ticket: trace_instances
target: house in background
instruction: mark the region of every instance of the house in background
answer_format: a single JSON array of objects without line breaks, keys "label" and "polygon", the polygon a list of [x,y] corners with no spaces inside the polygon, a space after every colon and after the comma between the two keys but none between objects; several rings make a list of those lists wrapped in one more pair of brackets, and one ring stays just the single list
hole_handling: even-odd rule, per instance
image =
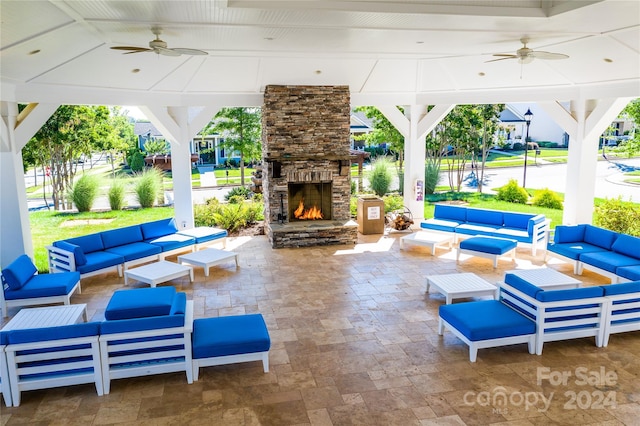
[{"label": "house in background", "polygon": [[162,134],[152,123],[148,122],[136,121],[138,122],[134,122],[134,133],[138,140],[138,148],[144,151],[144,145],[147,141],[152,140],[164,139],[164,136]]},{"label": "house in background", "polygon": [[568,142],[568,135],[556,122],[534,103],[514,103],[505,105],[505,109],[500,116],[500,121],[506,125],[502,127],[509,130],[505,134],[507,143],[511,146],[515,142],[523,143],[525,137],[527,132],[524,115],[529,108],[533,116],[529,128],[529,137],[532,142],[551,142],[556,143],[558,147],[566,147]]}]

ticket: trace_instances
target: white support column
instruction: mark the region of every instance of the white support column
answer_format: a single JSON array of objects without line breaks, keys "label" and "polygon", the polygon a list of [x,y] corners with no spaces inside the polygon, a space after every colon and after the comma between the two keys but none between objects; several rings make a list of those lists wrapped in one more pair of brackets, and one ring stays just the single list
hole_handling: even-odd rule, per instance
[{"label": "white support column", "polygon": [[57,109],[57,105],[44,105],[30,104],[22,113],[18,114],[18,103],[2,101],[0,105],[0,157],[0,199],[2,204],[0,208],[0,267],[3,268],[20,255],[26,254],[33,258],[33,246],[24,178],[23,163],[21,150],[42,125]]},{"label": "white support column", "polygon": [[[413,105],[405,107],[405,113],[409,118],[409,135],[405,139],[405,163],[404,186],[404,202],[411,212],[415,223],[419,223],[424,217],[424,191],[425,169],[425,158],[426,154],[425,139],[426,132],[420,134],[419,130],[421,119],[426,116],[427,109],[427,105]],[[420,188],[416,187],[420,184]]]},{"label": "white support column", "polygon": [[624,98],[617,99],[595,100],[576,100],[571,102],[571,114],[577,122],[575,135],[568,132],[570,137],[567,165],[566,189],[563,216],[563,224],[592,223],[593,218],[598,147],[599,137],[627,104],[630,99]]}]

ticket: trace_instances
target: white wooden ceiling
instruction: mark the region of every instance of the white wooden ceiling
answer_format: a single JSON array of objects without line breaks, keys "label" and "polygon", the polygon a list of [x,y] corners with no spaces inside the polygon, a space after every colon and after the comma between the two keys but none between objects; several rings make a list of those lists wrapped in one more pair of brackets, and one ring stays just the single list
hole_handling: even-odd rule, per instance
[{"label": "white wooden ceiling", "polygon": [[[287,1],[235,0],[134,1],[80,0],[33,1],[1,0],[0,76],[3,100],[30,102],[201,105],[218,102],[237,103],[257,103],[267,84],[348,85],[356,102],[397,104],[445,100],[457,103],[548,99],[567,100],[584,90],[612,96],[640,96],[640,2],[635,0],[580,1],[576,0],[410,0],[291,0]],[[151,27],[162,27],[162,38],[170,46],[205,50],[209,55],[169,57],[150,53],[123,54],[109,48],[118,45],[146,46],[153,37]],[[537,60],[522,66],[515,59],[489,63],[493,53],[516,53],[522,36],[530,37],[529,48],[567,54],[569,60]]]}]

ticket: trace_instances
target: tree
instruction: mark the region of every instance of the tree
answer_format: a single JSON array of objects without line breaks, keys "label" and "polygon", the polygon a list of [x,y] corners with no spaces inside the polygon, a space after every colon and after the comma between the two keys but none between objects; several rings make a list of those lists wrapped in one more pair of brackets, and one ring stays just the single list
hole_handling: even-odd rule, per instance
[{"label": "tree", "polygon": [[445,146],[451,147],[451,157],[447,164],[447,169],[449,184],[452,191],[460,191],[464,178],[464,173],[467,161],[472,160],[473,154],[479,147],[479,134],[478,130],[481,120],[478,110],[474,105],[457,105],[441,122],[438,127],[443,134]]},{"label": "tree", "polygon": [[622,153],[630,157],[640,153],[640,132],[637,131],[637,126],[640,125],[640,97],[629,102],[620,115],[622,117],[632,119],[634,122],[634,126],[633,137],[630,139],[621,143],[614,151]]},{"label": "tree", "polygon": [[489,144],[487,142],[495,137],[498,127],[500,114],[504,109],[504,104],[485,104],[478,107],[482,121],[482,135],[481,158],[481,165],[480,174],[478,177],[478,182],[477,191],[481,194],[484,180],[484,173],[487,154],[493,143]]},{"label": "tree", "polygon": [[221,145],[227,150],[240,152],[240,165],[241,185],[245,185],[245,176],[244,172],[245,164],[245,160],[253,161],[258,160],[261,156],[261,109],[253,107],[236,107],[234,108],[222,108],[205,128],[202,133],[204,134],[217,133],[223,136],[224,140]]}]

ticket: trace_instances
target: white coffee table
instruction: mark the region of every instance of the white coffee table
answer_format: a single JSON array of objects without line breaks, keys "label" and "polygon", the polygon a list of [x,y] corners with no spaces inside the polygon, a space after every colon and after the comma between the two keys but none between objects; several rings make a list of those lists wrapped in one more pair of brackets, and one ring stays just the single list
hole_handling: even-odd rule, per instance
[{"label": "white coffee table", "polygon": [[549,268],[538,268],[540,269],[514,270],[506,271],[506,273],[510,273],[515,275],[538,287],[550,290],[572,289],[580,287],[583,284],[578,280]]},{"label": "white coffee table", "polygon": [[174,279],[184,276],[189,275],[191,283],[194,280],[193,269],[190,267],[167,261],[160,261],[124,271],[125,285],[128,285],[128,279],[132,278],[150,285],[152,287],[156,287],[156,285]]},{"label": "white coffee table", "polygon": [[231,259],[235,258],[236,269],[238,266],[238,253],[212,248],[208,248],[183,255],[178,256],[177,260],[179,264],[187,263],[196,266],[200,266],[204,268],[205,276],[209,276],[209,271],[210,267],[226,262]]},{"label": "white coffee table", "polygon": [[498,291],[497,287],[472,273],[461,273],[457,274],[434,275],[426,277],[426,292],[428,293],[431,286],[446,297],[446,304],[450,304],[454,298],[480,297],[489,296],[494,299],[496,298]]},{"label": "white coffee table", "polygon": [[2,331],[37,328],[55,327],[74,324],[87,321],[86,304],[73,304],[69,305],[32,308],[22,308],[2,329]]},{"label": "white coffee table", "polygon": [[441,246],[447,244],[449,249],[451,250],[454,236],[450,234],[423,231],[419,231],[400,238],[400,249],[403,250],[405,244],[411,244],[425,246],[431,248],[431,254],[435,256],[435,250],[437,246]]}]

